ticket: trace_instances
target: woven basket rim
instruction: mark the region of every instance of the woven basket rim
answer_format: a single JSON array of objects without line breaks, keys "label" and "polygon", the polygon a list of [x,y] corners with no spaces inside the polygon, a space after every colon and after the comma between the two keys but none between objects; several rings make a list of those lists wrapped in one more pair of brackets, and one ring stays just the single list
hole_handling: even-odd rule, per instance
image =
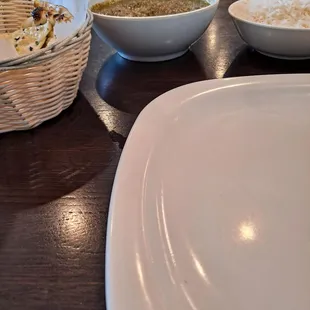
[{"label": "woven basket rim", "polygon": [[34,61],[42,56],[48,55],[50,56],[54,51],[64,47],[74,39],[82,35],[92,23],[93,19],[93,14],[88,8],[86,15],[84,23],[71,35],[66,38],[62,40],[57,41],[45,48],[29,54],[23,56],[19,56],[4,60],[0,62],[0,72],[3,71],[9,70],[11,66],[15,66],[20,65]]}]

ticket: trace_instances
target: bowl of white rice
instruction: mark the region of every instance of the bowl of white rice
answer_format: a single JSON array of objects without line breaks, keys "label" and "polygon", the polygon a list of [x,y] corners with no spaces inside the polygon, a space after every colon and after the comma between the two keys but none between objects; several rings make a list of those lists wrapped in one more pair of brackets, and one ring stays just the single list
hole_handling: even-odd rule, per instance
[{"label": "bowl of white rice", "polygon": [[276,58],[287,59],[310,59],[310,0],[240,0],[233,3],[229,8],[229,13],[232,17],[235,25],[240,35],[245,42],[262,54]]}]

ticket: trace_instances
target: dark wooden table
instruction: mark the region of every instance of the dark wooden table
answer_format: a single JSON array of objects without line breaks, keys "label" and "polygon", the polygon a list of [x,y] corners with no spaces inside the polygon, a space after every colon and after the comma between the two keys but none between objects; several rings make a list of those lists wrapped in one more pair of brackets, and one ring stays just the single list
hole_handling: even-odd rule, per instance
[{"label": "dark wooden table", "polygon": [[164,92],[181,85],[201,80],[245,75],[292,72],[310,72],[310,61],[289,62],[271,59],[260,55],[246,46],[239,37],[227,12],[228,6],[233,0],[221,0],[220,8],[207,32],[188,54],[176,60],[163,63],[146,64],[129,62],[117,55],[94,35],[89,63],[81,85],[80,92],[74,104],[58,117],[31,131],[0,135],[0,310],[22,309],[27,310],[43,309],[48,310],[90,310],[105,309],[104,275],[106,226],[111,189],[118,161],[127,136],[138,114],[153,99]]}]

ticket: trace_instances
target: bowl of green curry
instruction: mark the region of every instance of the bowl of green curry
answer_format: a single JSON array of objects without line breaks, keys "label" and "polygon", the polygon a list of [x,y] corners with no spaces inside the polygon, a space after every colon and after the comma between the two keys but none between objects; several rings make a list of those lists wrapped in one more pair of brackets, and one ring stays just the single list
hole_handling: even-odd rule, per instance
[{"label": "bowl of green curry", "polygon": [[220,0],[115,0],[90,0],[90,8],[94,15],[94,29],[98,36],[117,51],[122,57],[133,61],[152,62],[168,60],[179,57],[186,53],[192,44],[196,42],[203,34],[206,30],[211,22],[216,12]]}]

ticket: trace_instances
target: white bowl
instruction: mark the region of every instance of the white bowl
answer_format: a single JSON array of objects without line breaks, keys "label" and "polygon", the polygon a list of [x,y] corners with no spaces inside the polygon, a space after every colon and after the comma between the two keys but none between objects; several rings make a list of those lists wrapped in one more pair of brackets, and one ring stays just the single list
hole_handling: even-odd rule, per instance
[{"label": "white bowl", "polygon": [[228,12],[232,17],[238,31],[243,40],[259,52],[268,56],[283,59],[306,59],[310,58],[310,29],[302,29],[265,25],[247,20],[247,5],[246,0],[240,0],[230,5]]},{"label": "white bowl", "polygon": [[[145,61],[149,62],[169,60],[183,55],[193,43],[197,41],[205,31],[211,22],[218,6],[219,0],[209,0],[210,6],[201,9],[189,12],[165,16],[145,17],[118,17],[99,14],[94,13],[94,28],[99,37],[116,49],[121,56],[127,59],[137,61]],[[102,1],[94,0],[90,0],[90,6]]]}]

